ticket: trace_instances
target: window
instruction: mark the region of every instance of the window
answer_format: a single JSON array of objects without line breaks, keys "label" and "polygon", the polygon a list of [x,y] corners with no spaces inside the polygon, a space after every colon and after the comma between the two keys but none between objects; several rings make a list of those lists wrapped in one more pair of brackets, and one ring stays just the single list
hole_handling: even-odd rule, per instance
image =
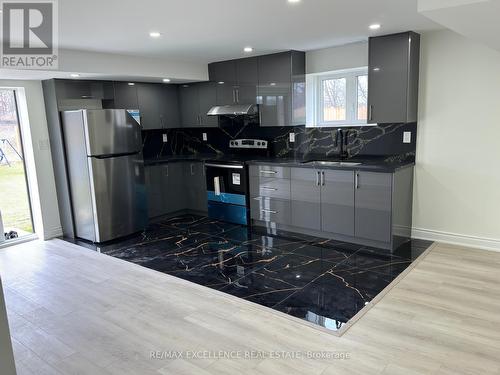
[{"label": "window", "polygon": [[309,87],[309,93],[312,94],[313,100],[309,102],[307,110],[315,113],[308,114],[308,126],[344,126],[361,125],[366,124],[367,120],[368,79],[366,67],[318,74],[314,75],[307,80]]}]

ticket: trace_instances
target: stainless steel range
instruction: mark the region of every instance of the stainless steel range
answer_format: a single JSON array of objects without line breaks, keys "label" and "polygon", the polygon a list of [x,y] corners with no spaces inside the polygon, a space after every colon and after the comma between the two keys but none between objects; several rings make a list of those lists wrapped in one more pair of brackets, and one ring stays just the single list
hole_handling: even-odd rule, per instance
[{"label": "stainless steel range", "polygon": [[249,194],[248,169],[246,161],[266,156],[268,151],[268,142],[264,140],[252,139],[238,139],[229,141],[229,147],[234,153],[234,155],[208,161],[205,163],[207,184],[208,216],[212,218],[229,222],[245,225],[249,225]]}]

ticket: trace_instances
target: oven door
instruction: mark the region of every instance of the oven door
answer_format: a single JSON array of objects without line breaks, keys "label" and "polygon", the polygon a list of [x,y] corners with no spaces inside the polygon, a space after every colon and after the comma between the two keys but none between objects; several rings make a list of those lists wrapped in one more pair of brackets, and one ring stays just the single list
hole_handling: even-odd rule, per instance
[{"label": "oven door", "polygon": [[206,170],[208,209],[209,217],[221,220],[240,224],[247,225],[248,221],[247,197],[248,185],[248,179],[245,166],[241,164],[223,164],[206,162],[205,166]]}]

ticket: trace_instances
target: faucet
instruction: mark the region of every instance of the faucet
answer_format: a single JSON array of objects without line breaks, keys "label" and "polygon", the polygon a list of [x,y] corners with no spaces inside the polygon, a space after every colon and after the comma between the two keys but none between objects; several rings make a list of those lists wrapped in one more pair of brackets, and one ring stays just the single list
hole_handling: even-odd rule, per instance
[{"label": "faucet", "polygon": [[347,149],[348,143],[348,138],[350,133],[349,130],[345,130],[345,132],[342,128],[338,128],[336,132],[334,147],[339,147],[339,157],[341,160],[349,157],[349,154]]}]

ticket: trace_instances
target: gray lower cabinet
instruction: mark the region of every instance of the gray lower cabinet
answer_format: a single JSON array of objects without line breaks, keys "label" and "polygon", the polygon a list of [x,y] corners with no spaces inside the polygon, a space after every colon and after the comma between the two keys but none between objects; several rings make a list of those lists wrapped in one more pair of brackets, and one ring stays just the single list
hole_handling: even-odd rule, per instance
[{"label": "gray lower cabinet", "polygon": [[354,179],[354,171],[330,170],[323,170],[321,178],[322,183],[321,192],[321,227],[322,231],[334,233],[349,236],[355,236],[355,212],[354,208],[355,202]]},{"label": "gray lower cabinet", "polygon": [[186,162],[182,163],[184,168],[184,183],[186,199],[186,208],[190,210],[201,212],[207,212],[207,193],[205,173],[204,162]]},{"label": "gray lower cabinet", "polygon": [[290,224],[291,210],[290,201],[277,199],[262,196],[251,198],[250,206],[252,219],[262,221],[288,225]]},{"label": "gray lower cabinet", "polygon": [[173,162],[169,163],[149,166],[145,168],[146,184],[148,195],[148,203],[149,217],[152,218],[166,215],[185,210],[191,210],[199,212],[207,212],[207,198],[205,177],[204,170],[204,163],[200,162]]},{"label": "gray lower cabinet", "polygon": [[321,230],[321,199],[320,172],[316,170],[308,168],[291,168],[291,223],[293,226],[315,230]]},{"label": "gray lower cabinet", "polygon": [[392,225],[391,223],[392,209],[392,185],[393,175],[390,173],[382,173],[364,172],[358,171],[356,175],[355,204],[355,236],[361,238],[375,241],[386,242],[391,242]]}]

